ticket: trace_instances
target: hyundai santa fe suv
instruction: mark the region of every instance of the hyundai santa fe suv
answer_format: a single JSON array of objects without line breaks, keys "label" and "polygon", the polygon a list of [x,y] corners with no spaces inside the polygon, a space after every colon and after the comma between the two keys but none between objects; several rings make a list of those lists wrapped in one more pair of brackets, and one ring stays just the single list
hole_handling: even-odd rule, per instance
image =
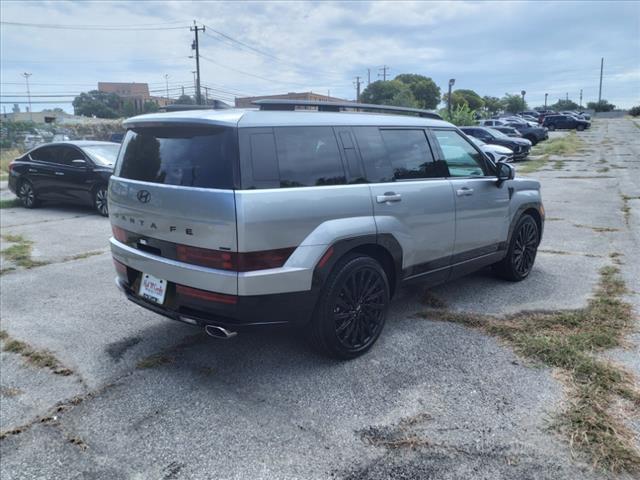
[{"label": "hyundai santa fe suv", "polygon": [[127,130],[109,187],[109,207],[113,236],[110,241],[117,274],[116,283],[130,301],[167,317],[204,328],[210,335],[228,338],[247,325],[286,324],[302,328],[317,348],[335,358],[353,358],[367,351],[376,342],[384,326],[390,300],[403,282],[420,280],[431,286],[490,265],[504,278],[514,281],[524,280],[531,272],[543,231],[544,213],[537,180],[515,179],[512,165],[492,163],[458,128],[425,111],[375,106],[385,114],[341,111],[343,107],[366,109],[364,105],[262,100],[259,109],[202,110],[143,115],[125,122]]}]

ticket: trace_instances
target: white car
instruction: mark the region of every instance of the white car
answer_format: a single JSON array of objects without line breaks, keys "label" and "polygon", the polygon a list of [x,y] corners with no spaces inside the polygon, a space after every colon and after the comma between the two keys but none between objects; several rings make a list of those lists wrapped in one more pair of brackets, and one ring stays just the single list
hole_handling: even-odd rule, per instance
[{"label": "white car", "polygon": [[479,125],[482,126],[490,127],[497,126],[506,126],[507,124],[506,122],[500,119],[484,119],[479,121]]},{"label": "white car", "polygon": [[513,151],[509,148],[498,145],[487,144],[480,140],[475,137],[469,135],[468,138],[478,146],[494,163],[501,162],[505,162],[509,163],[513,161]]}]

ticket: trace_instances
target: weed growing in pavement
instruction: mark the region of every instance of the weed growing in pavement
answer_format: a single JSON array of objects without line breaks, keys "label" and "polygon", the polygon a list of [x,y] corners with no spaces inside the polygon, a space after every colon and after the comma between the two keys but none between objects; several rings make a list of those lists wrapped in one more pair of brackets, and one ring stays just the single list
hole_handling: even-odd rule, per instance
[{"label": "weed growing in pavement", "polygon": [[141,369],[148,369],[162,366],[167,365],[173,363],[174,359],[166,355],[156,354],[142,359],[137,363],[136,368]]},{"label": "weed growing in pavement", "polygon": [[53,371],[53,373],[65,376],[71,375],[73,373],[70,369],[63,367],[57,358],[52,354],[45,350],[36,350],[24,342],[11,338],[3,329],[0,333],[0,338],[4,342],[3,351],[19,354],[30,364],[40,368],[47,368]]},{"label": "weed growing in pavement", "polygon": [[[566,409],[557,415],[552,427],[567,437],[571,447],[587,454],[595,467],[616,472],[640,473],[640,453],[634,443],[633,434],[614,411],[613,407],[617,400],[626,400],[634,411],[640,411],[640,395],[632,375],[624,369],[594,355],[607,349],[621,346],[625,335],[634,328],[631,306],[621,299],[626,290],[617,265],[605,267],[600,271],[600,282],[588,305],[582,309],[550,312],[523,312],[503,318],[433,309],[419,315],[424,318],[457,323],[480,329],[511,344],[520,355],[562,371],[569,390],[569,403]],[[614,253],[609,256],[619,265],[619,253]]]},{"label": "weed growing in pavement", "polygon": [[[15,244],[0,251],[6,260],[11,261],[21,267],[28,269],[48,264],[48,262],[36,261],[31,258],[32,248],[33,242],[19,235],[5,234],[7,235],[2,235],[2,239],[6,241]],[[9,269],[5,269],[2,272],[11,270]]]},{"label": "weed growing in pavement", "polygon": [[574,227],[590,229],[598,233],[603,233],[618,232],[621,230],[616,228],[610,227],[603,227],[593,226],[582,224],[573,224]]},{"label": "weed growing in pavement", "polygon": [[631,207],[629,203],[632,200],[640,200],[640,196],[635,196],[621,195],[622,201],[623,202],[622,209],[622,213],[623,213],[626,225],[629,225],[629,223],[631,212]]}]

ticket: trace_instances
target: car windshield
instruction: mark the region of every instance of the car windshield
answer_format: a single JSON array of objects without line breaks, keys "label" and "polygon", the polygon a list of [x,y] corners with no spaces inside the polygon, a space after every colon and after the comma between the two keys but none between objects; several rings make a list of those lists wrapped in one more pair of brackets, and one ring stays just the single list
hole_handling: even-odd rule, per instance
[{"label": "car windshield", "polygon": [[487,131],[495,137],[498,138],[509,138],[507,135],[498,130],[490,128],[487,128],[486,131]]},{"label": "car windshield", "polygon": [[119,151],[120,145],[101,145],[97,144],[83,147],[83,149],[91,158],[96,164],[103,166],[111,166],[115,164]]}]

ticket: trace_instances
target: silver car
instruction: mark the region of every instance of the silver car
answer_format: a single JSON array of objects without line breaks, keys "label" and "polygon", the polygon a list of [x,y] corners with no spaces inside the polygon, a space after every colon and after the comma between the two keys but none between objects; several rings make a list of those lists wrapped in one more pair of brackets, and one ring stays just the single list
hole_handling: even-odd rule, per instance
[{"label": "silver car", "polygon": [[[132,301],[159,314],[203,328],[212,336],[228,338],[245,326],[286,323],[303,329],[318,349],[336,358],[354,358],[372,348],[383,328],[390,300],[402,284],[415,280],[434,285],[490,265],[503,277],[514,282],[525,279],[532,269],[545,222],[538,181],[515,178],[512,165],[491,162],[462,132],[436,115],[421,110],[351,104],[261,101],[259,109],[203,110],[142,115],[125,121],[127,131],[109,187],[109,207],[113,236],[110,241],[120,290]],[[385,113],[361,113],[370,107]]]}]

